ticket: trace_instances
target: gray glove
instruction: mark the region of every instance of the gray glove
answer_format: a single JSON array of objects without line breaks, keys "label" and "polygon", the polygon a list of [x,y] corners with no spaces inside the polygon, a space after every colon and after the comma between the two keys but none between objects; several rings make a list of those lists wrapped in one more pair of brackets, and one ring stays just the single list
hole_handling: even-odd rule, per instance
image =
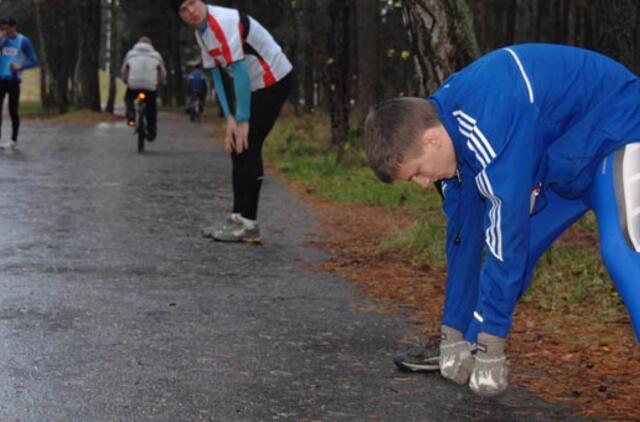
[{"label": "gray glove", "polygon": [[505,352],[504,354],[505,339],[484,333],[479,333],[478,338],[477,351],[469,385],[472,391],[477,394],[484,397],[490,397],[498,395],[506,389],[508,385],[508,371]]},{"label": "gray glove", "polygon": [[473,358],[471,354],[473,347],[471,343],[465,341],[462,332],[442,324],[441,331],[442,335],[441,339],[439,365],[440,371],[443,377],[449,379],[458,384],[466,384],[473,368]]}]

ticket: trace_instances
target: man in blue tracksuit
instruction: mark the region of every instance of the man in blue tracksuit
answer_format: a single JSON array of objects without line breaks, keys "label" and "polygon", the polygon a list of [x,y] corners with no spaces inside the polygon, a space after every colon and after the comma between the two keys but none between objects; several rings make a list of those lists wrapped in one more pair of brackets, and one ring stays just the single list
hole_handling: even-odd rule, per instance
[{"label": "man in blue tracksuit", "polygon": [[0,144],[0,148],[16,148],[20,123],[18,108],[19,104],[21,77],[21,71],[37,66],[37,58],[30,39],[17,31],[15,19],[8,17],[0,19],[0,70],[0,130],[2,125],[2,112],[5,96],[9,94],[9,110],[12,121],[12,133],[11,140],[4,143]]},{"label": "man in blue tracksuit", "polygon": [[445,201],[448,271],[439,366],[444,377],[461,384],[468,383],[477,394],[488,396],[500,393],[508,386],[504,340],[510,330],[515,304],[528,287],[536,261],[559,235],[588,210],[594,210],[598,222],[603,260],[630,314],[636,336],[640,340],[640,142],[640,79],[620,64],[600,54],[576,48],[555,45],[533,44],[507,47],[488,54],[452,76],[428,100],[407,98],[388,101],[374,108],[367,118],[365,133],[369,163],[381,181],[410,180],[426,187],[430,182],[441,180]]}]

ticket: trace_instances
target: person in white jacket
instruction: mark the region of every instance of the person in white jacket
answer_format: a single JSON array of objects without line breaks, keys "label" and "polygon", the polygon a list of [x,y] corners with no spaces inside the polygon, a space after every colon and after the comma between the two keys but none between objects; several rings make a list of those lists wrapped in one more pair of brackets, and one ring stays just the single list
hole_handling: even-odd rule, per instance
[{"label": "person in white jacket", "polygon": [[166,78],[166,69],[161,55],[153,48],[150,37],[143,36],[138,41],[126,55],[122,68],[123,82],[128,85],[125,97],[126,113],[128,124],[133,127],[135,116],[133,102],[140,91],[144,92],[147,97],[147,106],[148,140],[153,142],[157,133],[157,89],[160,84],[165,82]]}]

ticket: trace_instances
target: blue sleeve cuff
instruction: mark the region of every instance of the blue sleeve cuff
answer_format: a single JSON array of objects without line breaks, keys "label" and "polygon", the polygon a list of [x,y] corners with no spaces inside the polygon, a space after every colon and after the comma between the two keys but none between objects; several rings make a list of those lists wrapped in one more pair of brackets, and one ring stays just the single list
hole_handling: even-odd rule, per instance
[{"label": "blue sleeve cuff", "polygon": [[212,75],[214,84],[214,88],[219,102],[222,108],[225,117],[228,117],[230,115],[230,111],[228,102],[223,83],[222,78],[221,72],[219,68],[214,68],[212,71]]},{"label": "blue sleeve cuff", "polygon": [[234,76],[234,87],[236,99],[236,110],[235,117],[237,122],[242,123],[249,122],[251,115],[251,79],[250,79],[248,67],[245,60],[241,60],[231,64],[231,68]]}]

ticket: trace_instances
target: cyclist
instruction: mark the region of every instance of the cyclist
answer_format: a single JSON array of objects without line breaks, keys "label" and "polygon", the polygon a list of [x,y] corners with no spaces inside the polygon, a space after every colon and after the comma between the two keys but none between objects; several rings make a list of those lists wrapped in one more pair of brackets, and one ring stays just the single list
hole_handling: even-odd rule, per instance
[{"label": "cyclist", "polygon": [[[264,175],[262,156],[262,146],[278,117],[282,107],[293,88],[293,67],[281,48],[266,29],[255,19],[235,9],[208,5],[201,0],[172,0],[175,9],[183,21],[195,29],[195,37],[201,49],[204,67],[213,70],[214,87],[227,120],[225,143],[232,159],[233,210],[226,222],[219,227],[204,228],[203,235],[218,241],[260,243],[261,239],[257,218],[259,197]],[[225,92],[222,72],[232,75],[232,92]],[[235,112],[231,111],[226,94],[232,94],[235,99]]]},{"label": "cyclist", "polygon": [[198,113],[202,113],[204,109],[206,98],[208,91],[208,83],[205,75],[202,69],[202,65],[197,63],[191,73],[188,75],[187,80],[188,90],[190,98],[195,95],[199,100],[199,110],[197,110]]},{"label": "cyclist", "polygon": [[157,87],[166,81],[166,71],[162,57],[153,47],[150,37],[143,36],[138,41],[126,55],[122,68],[123,81],[127,86],[127,90],[125,94],[126,116],[129,127],[135,124],[135,114],[133,102],[140,91],[145,92],[147,100],[147,117],[148,129],[147,140],[152,141],[156,138],[157,130]]},{"label": "cyclist", "polygon": [[12,121],[12,133],[11,140],[0,144],[0,148],[7,149],[17,147],[19,127],[20,126],[19,109],[20,88],[21,80],[21,71],[35,67],[38,63],[37,58],[30,39],[17,31],[17,25],[15,20],[8,16],[0,19],[0,130],[2,125],[2,112],[5,96],[9,94],[9,111]]}]

